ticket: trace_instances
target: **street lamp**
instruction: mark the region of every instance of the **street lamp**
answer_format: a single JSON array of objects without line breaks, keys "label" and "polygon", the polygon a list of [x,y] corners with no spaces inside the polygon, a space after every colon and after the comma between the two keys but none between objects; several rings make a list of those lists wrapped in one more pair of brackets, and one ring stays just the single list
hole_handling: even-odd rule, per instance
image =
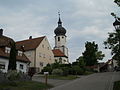
[{"label": "street lamp", "polygon": [[113,22],[113,26],[114,26],[116,30],[120,30],[120,18],[116,18],[118,17],[114,18],[116,19],[114,23]]}]

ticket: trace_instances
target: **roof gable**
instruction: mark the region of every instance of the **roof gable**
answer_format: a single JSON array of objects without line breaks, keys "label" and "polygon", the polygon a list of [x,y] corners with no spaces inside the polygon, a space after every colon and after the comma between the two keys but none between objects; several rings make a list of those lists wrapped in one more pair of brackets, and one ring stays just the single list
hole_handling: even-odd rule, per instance
[{"label": "roof gable", "polygon": [[25,51],[36,49],[45,37],[44,35],[43,37],[41,37],[30,39],[25,40],[16,42],[17,49],[21,49],[21,46],[23,46]]},{"label": "roof gable", "polygon": [[[22,56],[18,56],[18,54],[16,57],[17,61],[26,62],[30,62],[28,58],[23,54]],[[10,54],[6,53],[5,53],[0,47],[0,57],[10,58],[9,57]]]},{"label": "roof gable", "polygon": [[66,57],[62,51],[58,49],[53,49],[55,50],[52,50],[54,54],[55,57]]}]

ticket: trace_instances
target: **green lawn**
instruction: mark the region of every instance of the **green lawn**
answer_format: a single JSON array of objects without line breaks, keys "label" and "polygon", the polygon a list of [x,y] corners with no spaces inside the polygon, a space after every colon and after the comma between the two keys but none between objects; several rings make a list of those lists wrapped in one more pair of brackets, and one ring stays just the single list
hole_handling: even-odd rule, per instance
[{"label": "green lawn", "polygon": [[114,81],[114,85],[113,90],[120,90],[120,81],[116,81],[115,83]]},{"label": "green lawn", "polygon": [[18,81],[16,82],[4,83],[0,84],[0,90],[44,90],[48,88],[52,88],[54,86],[48,85],[46,85],[43,83],[32,81],[23,81],[25,82],[21,81]]},{"label": "green lawn", "polygon": [[[80,78],[75,75],[62,76],[58,75],[48,75],[49,80],[50,79],[54,79],[67,80],[72,80],[78,78]],[[39,76],[42,77],[46,77],[44,76]]]}]

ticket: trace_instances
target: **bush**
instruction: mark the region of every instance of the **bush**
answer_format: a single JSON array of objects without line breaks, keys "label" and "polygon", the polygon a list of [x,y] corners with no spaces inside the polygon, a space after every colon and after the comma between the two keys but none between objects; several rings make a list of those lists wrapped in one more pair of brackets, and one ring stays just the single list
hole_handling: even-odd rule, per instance
[{"label": "bush", "polygon": [[52,72],[53,75],[63,75],[63,70],[61,69],[54,69]]},{"label": "bush", "polygon": [[69,74],[69,68],[67,67],[63,67],[61,69],[63,70],[63,74],[61,75],[66,76]]},{"label": "bush", "polygon": [[83,69],[78,66],[74,66],[70,69],[70,73],[73,75],[80,75],[84,74],[84,69]]},{"label": "bush", "polygon": [[7,72],[9,73],[6,74],[6,76],[8,79],[8,80],[12,81],[17,80],[19,76],[18,75],[17,71],[15,70],[11,70]]},{"label": "bush", "polygon": [[49,66],[47,66],[42,69],[42,73],[47,72],[49,72],[49,74],[52,74],[52,68]]},{"label": "bush", "polygon": [[17,72],[16,70],[12,70],[8,71],[8,73],[6,74],[6,78],[11,81],[18,81],[16,80],[27,81],[32,79],[28,76],[28,75],[21,72]]}]

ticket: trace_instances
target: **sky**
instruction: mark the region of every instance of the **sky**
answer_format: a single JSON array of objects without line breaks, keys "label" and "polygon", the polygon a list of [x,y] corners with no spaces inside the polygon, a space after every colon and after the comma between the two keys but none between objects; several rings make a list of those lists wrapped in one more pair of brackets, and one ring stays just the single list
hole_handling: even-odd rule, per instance
[{"label": "sky", "polygon": [[110,50],[108,50],[104,49],[104,47],[103,42],[107,39],[108,35],[108,32],[113,32],[114,28],[112,25],[113,21],[114,23],[114,19],[111,15],[110,16],[111,12],[115,12],[118,15],[120,15],[119,10],[118,12],[119,9],[115,3],[111,0],[0,0],[0,28],[4,28],[4,35],[12,38],[16,41],[24,40],[29,38],[29,36],[33,36],[33,38],[44,36],[48,36],[47,37],[52,48],[55,46],[54,35],[55,37],[54,31],[58,24],[57,25],[58,19],[58,14],[59,10],[61,14],[61,18],[63,25],[63,26],[67,31],[66,36],[67,34],[67,46],[69,50],[69,58],[70,62],[72,62],[76,60],[79,56],[81,56],[85,49],[85,44],[87,41],[91,42],[95,41],[98,46],[99,46],[99,50],[103,52],[106,56],[103,60],[104,61],[111,59]]}]

